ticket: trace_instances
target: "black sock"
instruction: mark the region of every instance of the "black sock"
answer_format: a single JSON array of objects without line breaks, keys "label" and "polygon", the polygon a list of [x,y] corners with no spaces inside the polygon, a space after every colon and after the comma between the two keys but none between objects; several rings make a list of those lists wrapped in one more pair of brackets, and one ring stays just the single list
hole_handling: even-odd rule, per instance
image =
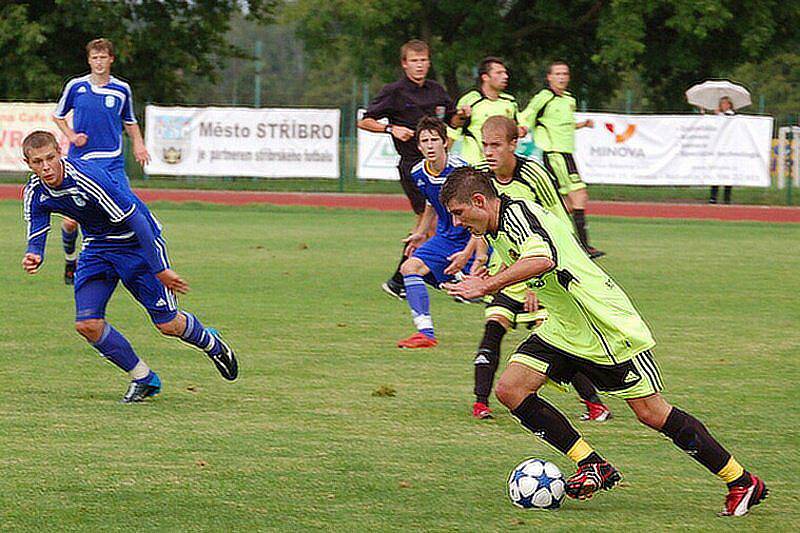
[{"label": "black sock", "polygon": [[752,479],[749,472],[745,470],[741,476],[732,482],[726,484],[729,489],[737,486],[744,487],[748,486],[752,483]]},{"label": "black sock", "polygon": [[486,322],[484,335],[477,352],[474,364],[475,368],[475,380],[474,393],[476,397],[476,401],[488,405],[488,399],[492,389],[493,382],[499,363],[500,346],[506,330],[500,323],[494,320],[490,320]]},{"label": "black sock", "polygon": [[586,226],[585,214],[585,210],[581,209],[573,209],[572,214],[578,236],[581,243],[585,248],[589,248],[588,236]]},{"label": "black sock", "polygon": [[521,422],[519,423],[555,448],[565,454],[573,447],[580,438],[579,434],[569,422],[564,415],[546,401],[540,398],[533,392],[515,409],[510,412]]},{"label": "black sock", "polygon": [[[401,253],[401,257],[396,270],[392,276],[391,275],[391,280],[401,285],[404,285],[403,275],[401,274],[400,269],[402,265],[408,258],[404,253]],[[405,249],[405,243],[403,246],[403,252]]]},{"label": "black sock", "polygon": [[572,383],[581,398],[586,401],[597,404],[603,404],[602,400],[598,397],[597,391],[592,382],[583,374],[579,372],[576,372],[572,379]]},{"label": "black sock", "polygon": [[423,279],[425,283],[434,288],[439,289],[439,283],[435,276],[432,272],[429,272],[423,276]]},{"label": "black sock", "polygon": [[714,474],[718,473],[728,462],[731,456],[709,432],[701,421],[677,408],[673,407],[666,421],[660,431],[671,439],[680,449],[684,451]]}]

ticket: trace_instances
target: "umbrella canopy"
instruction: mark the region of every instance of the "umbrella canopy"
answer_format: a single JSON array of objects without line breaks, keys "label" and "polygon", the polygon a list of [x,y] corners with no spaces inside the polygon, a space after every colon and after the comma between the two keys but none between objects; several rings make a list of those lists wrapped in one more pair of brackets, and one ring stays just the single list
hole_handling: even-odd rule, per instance
[{"label": "umbrella canopy", "polygon": [[709,110],[717,110],[720,98],[727,97],[731,99],[734,110],[751,104],[751,99],[749,91],[742,85],[726,80],[710,80],[693,86],[686,91],[686,95],[688,103]]}]

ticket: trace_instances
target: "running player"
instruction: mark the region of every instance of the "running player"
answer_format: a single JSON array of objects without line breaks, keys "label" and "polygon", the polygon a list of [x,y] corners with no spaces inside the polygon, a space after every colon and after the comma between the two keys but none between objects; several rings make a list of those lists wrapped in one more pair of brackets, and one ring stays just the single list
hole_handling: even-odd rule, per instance
[{"label": "running player", "polygon": [[594,126],[592,119],[576,123],[574,115],[576,104],[574,97],[567,90],[570,79],[570,73],[568,65],[562,61],[555,61],[548,67],[547,76],[548,87],[543,89],[534,96],[520,116],[521,123],[533,129],[533,135],[536,146],[542,150],[545,167],[558,178],[559,193],[566,197],[568,206],[572,214],[579,239],[592,258],[602,257],[605,253],[589,245],[585,211],[588,201],[588,193],[586,185],[581,179],[573,156],[575,141],[575,129]]},{"label": "running player", "polygon": [[127,339],[105,320],[106,306],[120,280],[141,305],[146,309],[157,329],[165,335],[177,337],[205,352],[226,380],[235,380],[238,374],[238,365],[234,353],[214,329],[207,328],[191,313],[178,310],[175,292],[186,293],[189,285],[170,267],[160,225],[142,201],[134,195],[129,186],[92,162],[70,157],[61,158],[56,138],[50,132],[36,131],[27,136],[23,142],[24,159],[33,172],[24,190],[24,217],[27,223],[27,249],[21,265],[30,274],[35,274],[42,264],[51,213],[58,213],[76,220],[83,229],[85,247],[81,253],[75,277],[76,330],[104,357],[129,374],[131,381],[122,403],[139,402],[160,392],[161,380],[134,351]]},{"label": "running player", "polygon": [[[127,181],[124,164],[122,129],[127,132],[132,141],[134,156],[143,167],[150,159],[134,114],[132,92],[128,83],[111,75],[111,66],[115,59],[112,41],[101,38],[90,41],[86,46],[87,60],[91,73],[70,79],[65,86],[53,116],[54,121],[70,142],[69,157],[93,161],[107,170],[119,181]],[[65,284],[73,285],[77,256],[76,246],[78,224],[73,220],[66,218],[62,221],[62,243],[65,253]],[[67,115],[73,111],[72,129],[67,122]]]},{"label": "running player", "polygon": [[[442,120],[432,117],[423,117],[415,128],[418,148],[425,158],[412,168],[411,175],[418,189],[426,198],[426,206],[418,223],[412,234],[404,240],[406,244],[405,254],[409,258],[400,267],[406,292],[406,297],[417,332],[409,337],[398,342],[399,348],[431,348],[438,345],[430,312],[429,296],[424,280],[425,275],[432,274],[437,285],[453,279],[452,275],[444,274],[450,263],[448,257],[463,249],[470,240],[470,233],[463,228],[454,227],[449,215],[439,200],[439,193],[449,174],[455,168],[467,165],[463,160],[447,153],[447,126]],[[428,238],[436,223],[434,236]],[[468,261],[466,268],[471,267]]]},{"label": "running player", "polygon": [[642,423],[662,433],[702,465],[727,483],[729,492],[721,515],[741,516],[767,496],[767,489],[763,481],[743,468],[698,419],[676,407],[671,406],[661,394],[661,376],[651,351],[655,343],[648,327],[618,284],[588,257],[569,226],[534,202],[498,196],[488,174],[467,167],[453,171],[442,190],[441,200],[453,217],[454,224],[466,227],[475,235],[482,235],[501,257],[507,268],[493,276],[469,276],[456,284],[446,284],[445,288],[453,297],[474,298],[493,293],[525,280],[548,309],[548,318],[517,348],[497,385],[496,396],[525,427],[577,463],[577,472],[566,480],[566,494],[573,498],[586,500],[599,490],[610,490],[621,480],[621,474],[585,441],[561,412],[536,394],[548,379],[558,383],[568,383],[576,372],[583,372],[603,391],[626,401]]}]

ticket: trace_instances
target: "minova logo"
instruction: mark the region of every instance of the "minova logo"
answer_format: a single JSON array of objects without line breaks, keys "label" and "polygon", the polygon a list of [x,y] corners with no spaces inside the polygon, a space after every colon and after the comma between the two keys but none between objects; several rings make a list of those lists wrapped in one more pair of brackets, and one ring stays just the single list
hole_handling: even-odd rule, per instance
[{"label": "minova logo", "polygon": [[624,144],[636,133],[636,124],[627,124],[620,126],[606,122],[604,125],[606,130],[613,136],[614,142],[614,146],[594,146],[590,148],[590,156],[595,157],[624,157],[643,158],[647,156],[642,148],[628,146]]}]

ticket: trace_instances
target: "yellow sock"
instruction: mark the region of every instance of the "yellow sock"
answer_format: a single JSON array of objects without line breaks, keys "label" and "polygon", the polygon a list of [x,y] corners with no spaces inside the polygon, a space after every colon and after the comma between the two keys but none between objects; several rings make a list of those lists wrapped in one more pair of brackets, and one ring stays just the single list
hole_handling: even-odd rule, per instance
[{"label": "yellow sock", "polygon": [[744,468],[731,456],[729,460],[725,466],[716,474],[718,476],[727,483],[730,483],[741,477],[744,472]]},{"label": "yellow sock", "polygon": [[576,463],[584,459],[594,452],[593,448],[582,438],[579,438],[575,443],[565,454]]}]

